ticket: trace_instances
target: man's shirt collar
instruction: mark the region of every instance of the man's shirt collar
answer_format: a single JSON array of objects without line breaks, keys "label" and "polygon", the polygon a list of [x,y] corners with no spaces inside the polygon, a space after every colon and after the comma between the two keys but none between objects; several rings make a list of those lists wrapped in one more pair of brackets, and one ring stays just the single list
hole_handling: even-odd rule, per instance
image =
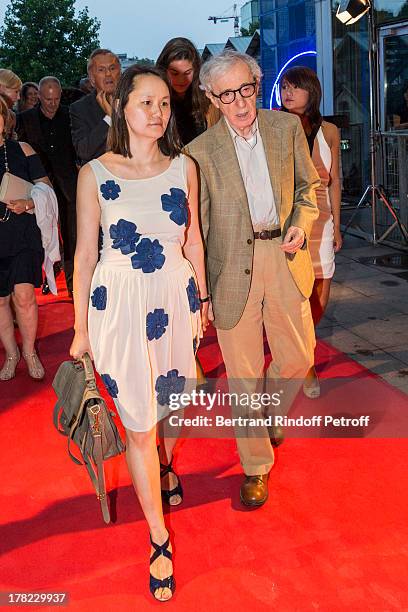
[{"label": "man's shirt collar", "polygon": [[229,123],[227,119],[225,118],[226,123],[232,138],[235,144],[239,142],[246,143],[252,150],[256,146],[258,138],[258,119],[257,116],[251,126],[251,132],[248,137],[244,137],[237,133],[234,129]]}]

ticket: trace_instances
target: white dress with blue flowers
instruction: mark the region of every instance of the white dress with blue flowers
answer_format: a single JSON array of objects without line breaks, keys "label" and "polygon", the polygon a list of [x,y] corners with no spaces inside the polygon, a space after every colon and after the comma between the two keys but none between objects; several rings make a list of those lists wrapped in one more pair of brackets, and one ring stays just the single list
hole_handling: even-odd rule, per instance
[{"label": "white dress with blue flowers", "polygon": [[111,174],[99,160],[89,162],[97,181],[101,214],[101,228],[102,242],[101,254],[92,279],[88,321],[89,336],[96,367],[115,403],[124,426],[132,431],[148,431],[162,418],[168,414],[170,395],[192,391],[196,378],[195,354],[201,332],[200,309],[194,271],[182,251],[188,219],[186,175],[186,158],[182,155],[173,160],[167,170],[158,176],[146,179],[125,180]]}]

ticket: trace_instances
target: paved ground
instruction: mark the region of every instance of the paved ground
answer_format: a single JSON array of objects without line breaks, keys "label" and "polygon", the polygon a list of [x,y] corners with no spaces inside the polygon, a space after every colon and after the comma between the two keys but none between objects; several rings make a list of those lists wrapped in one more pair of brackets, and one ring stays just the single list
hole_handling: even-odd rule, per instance
[{"label": "paved ground", "polygon": [[318,326],[317,335],[382,377],[390,384],[397,387],[408,394],[408,252],[385,246],[374,246],[364,240],[347,235],[343,248],[336,260],[336,272],[332,283],[331,298],[324,318]]}]

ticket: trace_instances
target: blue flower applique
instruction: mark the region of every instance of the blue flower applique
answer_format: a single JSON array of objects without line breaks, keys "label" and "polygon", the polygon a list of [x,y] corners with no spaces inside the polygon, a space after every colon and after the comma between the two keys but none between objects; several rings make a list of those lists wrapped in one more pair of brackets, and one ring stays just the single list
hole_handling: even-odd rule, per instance
[{"label": "blue flower applique", "polygon": [[200,309],[200,303],[197,289],[195,281],[193,277],[190,277],[188,285],[186,289],[189,302],[190,310],[194,313]]},{"label": "blue flower applique", "polygon": [[102,374],[101,377],[106,387],[109,394],[112,398],[117,398],[118,392],[118,387],[116,381],[108,374]]},{"label": "blue flower applique", "polygon": [[142,235],[136,232],[137,227],[134,223],[123,219],[119,219],[116,225],[112,223],[109,229],[110,236],[113,240],[112,248],[116,249],[120,249],[123,255],[128,255],[135,251],[136,243]]},{"label": "blue flower applique", "polygon": [[186,379],[184,376],[179,376],[179,373],[177,369],[172,370],[168,371],[167,375],[161,375],[156,379],[155,389],[157,393],[157,400],[160,405],[164,406],[169,404],[171,394],[179,394],[183,392],[185,387]]},{"label": "blue flower applique", "polygon": [[172,195],[165,194],[161,196],[162,206],[163,210],[170,213],[170,219],[178,225],[187,225],[188,219],[188,215],[187,200],[185,192],[181,189],[177,188],[170,188],[170,194]]},{"label": "blue flower applique", "polygon": [[168,325],[169,319],[168,314],[165,313],[164,309],[160,308],[148,313],[146,319],[146,328],[148,340],[159,339],[166,332],[166,328]]},{"label": "blue flower applique", "polygon": [[107,302],[107,288],[104,286],[99,286],[95,288],[91,297],[92,306],[98,310],[105,310]]},{"label": "blue flower applique", "polygon": [[100,185],[100,189],[102,196],[105,200],[114,200],[118,198],[121,191],[120,186],[112,180],[107,180],[104,184]]},{"label": "blue flower applique", "polygon": [[138,244],[136,248],[136,253],[131,258],[132,266],[135,270],[141,268],[144,273],[152,273],[157,269],[161,269],[163,266],[165,261],[165,257],[162,253],[163,247],[156,238],[153,242],[147,238],[143,238]]}]

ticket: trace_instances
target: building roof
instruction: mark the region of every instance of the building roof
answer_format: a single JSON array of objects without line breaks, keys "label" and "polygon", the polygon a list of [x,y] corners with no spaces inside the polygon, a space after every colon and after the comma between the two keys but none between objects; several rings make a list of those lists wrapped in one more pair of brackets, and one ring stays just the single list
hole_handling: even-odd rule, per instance
[{"label": "building roof", "polygon": [[204,49],[202,53],[202,60],[204,61],[208,59],[210,57],[217,55],[223,51],[226,44],[222,43],[215,43],[213,44],[207,44],[204,48]]},{"label": "building roof", "polygon": [[207,44],[204,49],[205,52],[206,48],[213,56],[222,52],[225,46],[224,43],[215,43],[213,44]]},{"label": "building roof", "polygon": [[232,48],[237,51],[241,53],[246,53],[250,43],[252,39],[252,36],[241,36],[239,37],[232,37],[228,38],[228,40],[225,45],[225,49]]},{"label": "building roof", "polygon": [[260,40],[259,29],[252,36],[244,37],[243,36],[237,37],[229,37],[226,43],[221,43],[207,44],[201,54],[203,62],[211,57],[219,54],[225,49],[230,49],[242,53],[246,53],[256,58],[259,54],[260,44]]}]

